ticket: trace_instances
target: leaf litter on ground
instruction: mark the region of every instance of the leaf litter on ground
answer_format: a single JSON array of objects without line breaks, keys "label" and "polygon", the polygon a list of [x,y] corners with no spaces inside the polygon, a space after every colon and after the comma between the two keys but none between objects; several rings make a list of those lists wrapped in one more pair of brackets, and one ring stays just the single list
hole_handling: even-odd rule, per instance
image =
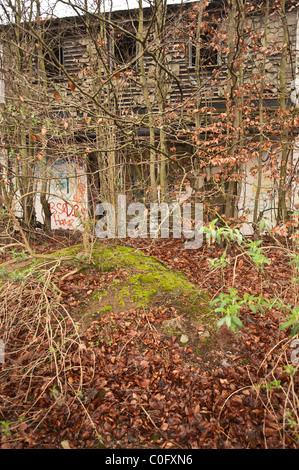
[{"label": "leaf litter on ground", "polygon": [[[294,409],[289,399],[292,386],[298,394],[298,372],[292,376],[286,369],[290,364],[289,332],[277,330],[284,317],[278,308],[267,312],[263,315],[244,308],[241,318],[244,325],[239,334],[233,334],[224,325],[206,348],[199,345],[197,355],[187,342],[183,347],[179,343],[179,335],[164,335],[161,330],[161,323],[178,315],[173,307],[158,304],[148,309],[125,309],[121,312],[104,312],[89,324],[81,334],[79,350],[70,345],[68,351],[67,367],[61,363],[67,359],[57,356],[57,365],[43,363],[36,367],[29,386],[25,379],[23,383],[5,372],[10,364],[0,365],[1,448],[90,448],[94,447],[119,448],[174,448],[193,449],[218,448],[298,448],[298,428],[293,422]],[[194,283],[216,295],[222,282],[219,271],[211,272],[206,258],[220,257],[224,249],[213,247],[185,251],[180,241],[123,240],[123,242],[161,260],[170,269],[180,270]],[[245,259],[238,265],[234,283],[240,295],[246,292],[259,295],[262,288],[264,296],[272,297],[273,290],[280,288],[282,279],[286,282],[290,280],[291,274],[283,253],[275,251],[271,267],[265,266],[268,278],[261,283],[257,273]],[[70,313],[88,300],[96,286],[104,287],[111,277],[119,276],[119,270],[106,274],[91,269],[85,273],[73,273],[61,283],[59,279],[68,272],[68,268],[62,267],[55,274],[62,297],[63,305]],[[54,251],[62,245],[71,246],[73,241],[61,233],[45,247],[40,248],[40,252]],[[58,379],[54,371],[64,367],[66,384],[60,397]],[[232,263],[224,268],[225,287],[231,285],[233,274]],[[16,346],[28,339],[23,329],[15,339]],[[38,355],[46,354],[46,344],[38,344]],[[23,367],[33,359],[24,357],[19,360]],[[11,427],[2,423],[14,423]],[[72,325],[65,322],[66,329]],[[17,419],[24,415],[24,421]]]}]

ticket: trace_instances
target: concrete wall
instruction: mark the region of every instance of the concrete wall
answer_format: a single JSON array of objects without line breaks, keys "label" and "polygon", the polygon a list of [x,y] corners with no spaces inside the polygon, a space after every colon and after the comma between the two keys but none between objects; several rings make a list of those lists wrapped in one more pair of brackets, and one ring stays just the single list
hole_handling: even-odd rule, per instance
[{"label": "concrete wall", "polygon": [[[271,161],[280,156],[265,153],[263,157],[263,174],[261,192],[259,200],[258,213],[263,211],[263,217],[271,221],[275,226],[275,218],[277,211],[277,202],[278,180],[270,178],[271,170]],[[289,63],[286,73],[286,78],[288,90],[291,94],[292,103],[299,103],[299,10],[297,9],[287,16],[287,19],[291,48],[294,53],[295,80]],[[251,171],[258,162],[256,158],[249,163],[245,164],[246,182],[242,184],[240,201],[238,206],[239,216],[245,216],[248,222],[243,225],[243,234],[252,234],[252,227],[251,223],[253,218],[254,204],[257,187],[257,178],[251,174]],[[274,16],[269,24],[268,42],[274,46],[282,44],[282,37],[281,20]],[[273,56],[267,61],[268,65],[266,66],[267,74],[274,86],[276,85],[275,91],[279,91],[279,68],[280,58]],[[294,183],[290,192],[292,195],[287,201],[288,207],[293,210],[298,210],[299,206],[299,186]],[[295,163],[299,158],[299,136],[295,141],[292,154],[290,158],[290,165]],[[258,18],[255,22],[259,22]]]},{"label": "concrete wall", "polygon": [[[86,220],[87,208],[87,179],[82,162],[78,160],[67,158],[68,159],[48,160],[48,169],[52,178],[49,188],[50,198],[49,196],[50,209],[52,214],[51,221],[51,228],[56,229],[60,228],[67,229],[83,229],[82,224]],[[43,213],[39,198],[37,196],[36,208],[38,221],[43,222]]]},{"label": "concrete wall", "polygon": [[[276,225],[276,220],[278,200],[278,179],[270,177],[271,173],[271,169],[275,159],[279,159],[281,155],[277,154],[264,153],[262,158],[263,166],[263,173],[258,208],[258,215],[261,211],[263,213],[262,217],[270,221],[273,227]],[[252,225],[255,199],[257,188],[257,177],[252,175],[251,171],[257,166],[258,161],[256,157],[250,163],[246,163],[244,168],[246,176],[246,181],[242,184],[240,200],[238,206],[238,217],[245,216],[248,222],[243,224],[242,231],[244,235],[249,235],[253,233]],[[287,200],[287,206],[291,211],[295,211],[299,209],[299,187],[298,183],[294,182],[291,186]],[[289,160],[289,165],[295,165],[299,158],[299,137],[297,137],[294,143],[293,150]],[[297,180],[299,176],[297,169]]]},{"label": "concrete wall", "polygon": [[[252,226],[254,208],[257,189],[257,178],[250,173],[258,163],[258,159],[254,158],[251,162],[245,164],[244,170],[246,175],[246,182],[242,184],[241,193],[238,205],[238,213],[239,217],[245,216],[248,222],[243,225],[242,230],[243,234],[248,235],[253,233]],[[272,156],[269,154],[265,153],[262,158],[263,166],[263,174],[258,207],[258,214],[263,211],[263,218],[268,219],[275,226],[275,209],[277,206],[277,195],[278,183],[269,177],[271,170],[271,162],[269,166],[269,161]]]}]

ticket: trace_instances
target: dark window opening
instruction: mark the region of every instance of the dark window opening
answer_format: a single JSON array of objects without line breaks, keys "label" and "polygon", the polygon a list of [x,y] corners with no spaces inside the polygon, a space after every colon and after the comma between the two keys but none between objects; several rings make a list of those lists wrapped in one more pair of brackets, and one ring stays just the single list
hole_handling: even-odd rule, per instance
[{"label": "dark window opening", "polygon": [[[132,61],[136,56],[137,50],[137,44],[135,38],[129,35],[123,33],[119,33],[115,32],[114,37],[114,55],[115,65],[123,65],[127,63]],[[133,67],[137,64],[133,62],[132,67]]]},{"label": "dark window opening", "polygon": [[[214,67],[221,64],[221,59],[217,50],[213,46],[209,45],[209,38],[201,38],[200,56],[200,60],[199,67]],[[196,44],[190,40],[189,45],[189,67],[195,67],[196,61]]]},{"label": "dark window opening", "polygon": [[61,45],[59,45],[55,47],[54,46],[51,52],[47,52],[44,57],[45,69],[46,74],[49,78],[53,78],[58,77],[61,75],[61,71],[60,66],[64,64],[64,58],[63,49]]}]

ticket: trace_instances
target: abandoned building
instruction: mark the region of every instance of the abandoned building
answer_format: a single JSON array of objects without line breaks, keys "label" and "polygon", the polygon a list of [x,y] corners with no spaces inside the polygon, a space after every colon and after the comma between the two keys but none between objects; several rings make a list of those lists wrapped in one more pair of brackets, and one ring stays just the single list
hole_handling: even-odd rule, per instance
[{"label": "abandoned building", "polygon": [[[267,2],[245,2],[252,6],[247,13],[226,10],[226,1],[216,0],[163,7],[138,9],[43,20],[19,26],[21,34],[16,37],[14,25],[4,25],[1,30],[2,54],[0,97],[3,112],[1,120],[2,151],[2,170],[8,179],[7,188],[20,198],[17,207],[22,212],[29,193],[46,194],[46,202],[40,197],[34,198],[35,218],[43,223],[45,219],[45,207],[50,208],[51,228],[81,228],[101,200],[116,203],[117,194],[126,194],[129,200],[149,201],[152,193],[159,200],[172,200],[179,191],[191,185],[194,194],[200,201],[204,190],[217,208],[228,216],[246,217],[245,232],[250,233],[252,221],[263,216],[276,223],[279,194],[279,175],[273,169],[285,151],[290,171],[286,201],[288,211],[297,210],[299,201],[296,167],[299,155],[299,140],[296,134],[296,108],[299,89],[299,8],[286,1],[285,12],[274,8]],[[19,139],[15,125],[26,103],[29,114],[28,132]],[[236,177],[231,186],[228,180],[222,181],[223,167]],[[287,119],[295,124],[292,128],[282,129]],[[31,166],[25,168],[24,152],[27,145],[26,156]],[[287,141],[288,149],[281,146],[282,134]],[[291,108],[292,116],[284,117]]]}]

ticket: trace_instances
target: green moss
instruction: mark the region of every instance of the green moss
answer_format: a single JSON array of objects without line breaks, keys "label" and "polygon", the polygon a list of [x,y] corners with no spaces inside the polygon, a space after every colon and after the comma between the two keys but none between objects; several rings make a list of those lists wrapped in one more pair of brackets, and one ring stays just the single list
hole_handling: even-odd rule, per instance
[{"label": "green moss", "polygon": [[112,311],[112,307],[111,305],[107,305],[99,309],[99,313],[104,313]]},{"label": "green moss", "polygon": [[98,300],[100,301],[102,298],[108,295],[108,291],[103,289],[102,289],[95,291],[92,295],[93,299]]},{"label": "green moss", "polygon": [[130,296],[130,290],[126,287],[124,288],[122,288],[119,293],[122,297],[125,296]]},{"label": "green moss", "polygon": [[83,246],[82,244],[78,244],[71,247],[65,248],[62,249],[55,252],[51,253],[51,255],[53,258],[70,256],[76,257],[81,251],[82,254],[83,250]]},{"label": "green moss", "polygon": [[[115,269],[115,268],[124,267],[128,268],[133,267],[138,269],[149,270],[156,266],[156,267],[163,266],[163,263],[153,257],[148,257],[137,250],[122,246],[108,245],[99,243],[94,245],[92,252],[92,264],[102,271],[107,271]],[[52,254],[53,258],[57,257],[74,256],[74,262],[84,262],[86,256],[83,250],[83,245],[77,245],[73,247],[60,250]]]},{"label": "green moss", "polygon": [[114,311],[115,307],[124,307],[128,304],[136,304],[136,307],[145,307],[154,302],[164,305],[168,303],[173,305],[179,310],[189,314],[193,318],[201,317],[205,314],[209,314],[209,297],[206,293],[199,290],[183,273],[168,269],[164,264],[154,257],[147,256],[138,250],[128,247],[103,243],[96,243],[93,247],[91,261],[91,266],[86,263],[82,244],[53,253],[53,257],[63,257],[70,256],[74,258],[64,262],[79,264],[80,269],[88,268],[97,269],[103,272],[119,269],[127,271],[127,279],[113,280],[106,290],[101,289],[93,293],[93,301],[99,301],[97,309],[106,302]]},{"label": "green moss", "polygon": [[157,432],[151,435],[151,439],[155,442],[159,440],[163,437],[161,434],[162,433]]},{"label": "green moss", "polygon": [[[118,263],[122,259],[124,269],[134,268],[133,275],[129,276],[125,284],[119,293],[123,297],[130,297],[133,302],[137,302],[139,306],[148,304],[152,298],[158,295],[163,296],[167,293],[171,294],[172,298],[178,298],[182,295],[190,294],[194,294],[191,300],[196,302],[196,296],[199,292],[197,288],[180,272],[174,272],[167,269],[154,258],[148,257],[131,249],[123,247],[120,251],[123,258],[118,258]],[[193,308],[195,314],[196,307]],[[110,253],[114,251],[109,249]],[[113,262],[117,262],[114,258]]]}]

